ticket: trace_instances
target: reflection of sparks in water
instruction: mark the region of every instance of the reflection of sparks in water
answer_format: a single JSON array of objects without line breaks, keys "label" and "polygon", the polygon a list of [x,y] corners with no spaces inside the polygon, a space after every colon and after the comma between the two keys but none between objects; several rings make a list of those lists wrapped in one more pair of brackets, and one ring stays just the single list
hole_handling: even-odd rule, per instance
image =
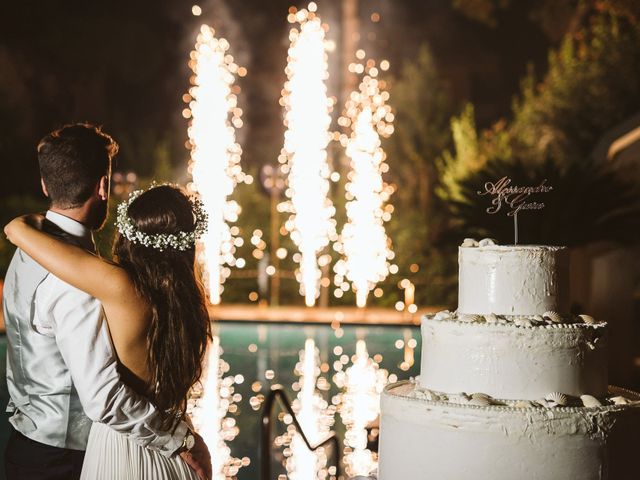
[{"label": "reflection of sparks in water", "polygon": [[209,297],[213,304],[220,303],[222,284],[230,274],[230,269],[225,264],[232,266],[236,264],[234,239],[227,222],[236,222],[240,209],[236,202],[229,199],[238,181],[251,182],[250,177],[243,174],[240,165],[241,147],[236,143],[235,129],[242,126],[241,109],[237,107],[237,87],[234,87],[235,75],[239,69],[227,52],[230,43],[223,38],[219,39],[214,36],[215,32],[210,26],[202,25],[195,48],[191,53],[189,65],[195,74],[191,77],[192,86],[184,98],[189,102],[189,107],[183,111],[183,116],[191,119],[188,132],[192,163],[189,168],[193,178],[191,188],[199,193],[209,217],[208,231],[202,238],[206,280]]},{"label": "reflection of sparks in water", "polygon": [[[386,102],[389,96],[388,92],[384,91],[385,83],[377,78],[378,72],[374,62],[370,60],[366,66],[366,71],[358,90],[352,93],[346,105],[345,116],[341,117],[339,123],[345,127],[352,127],[350,136],[343,135],[340,140],[346,148],[347,155],[351,160],[351,169],[346,187],[346,198],[347,222],[342,230],[340,241],[335,248],[345,256],[334,267],[336,274],[335,284],[342,287],[345,277],[350,280],[356,295],[356,300],[359,307],[365,307],[368,294],[377,283],[385,279],[389,272],[389,260],[394,258],[384,226],[384,222],[390,220],[393,206],[387,203],[393,191],[393,187],[384,183],[381,175],[389,170],[385,160],[385,153],[381,146],[380,136],[390,136],[393,131],[393,114]],[[359,63],[357,71],[363,71],[365,66]]]},{"label": "reflection of sparks in water", "polygon": [[[334,419],[335,407],[329,406],[327,402],[318,391],[318,389],[327,390],[329,386],[328,382],[324,377],[320,377],[319,356],[314,340],[309,338],[305,343],[305,349],[300,352],[300,360],[296,366],[295,373],[300,376],[298,382],[294,385],[294,389],[299,389],[299,393],[293,403],[293,408],[299,422],[308,439],[312,445],[324,440],[329,434]],[[319,448],[314,453],[307,448],[302,438],[291,423],[292,419],[286,414],[283,421],[289,424],[287,431],[283,436],[276,439],[276,445],[288,444],[288,448],[284,452],[287,457],[285,464],[289,480],[307,480],[326,479],[330,473],[327,467],[327,453],[324,447]]]},{"label": "reflection of sparks in water", "polygon": [[239,432],[235,419],[227,416],[228,413],[234,413],[238,410],[236,403],[240,401],[242,397],[239,393],[234,393],[234,384],[243,382],[244,378],[240,375],[234,376],[224,376],[229,370],[229,365],[221,358],[222,350],[219,343],[219,337],[215,336],[209,347],[206,370],[203,375],[204,380],[202,390],[194,391],[189,407],[195,428],[203,438],[211,453],[213,474],[212,480],[222,480],[235,477],[241,467],[249,465],[249,461],[247,457],[240,459],[232,457],[230,449],[227,443],[233,440]]},{"label": "reflection of sparks in water", "polygon": [[288,19],[290,23],[299,22],[300,28],[291,28],[286,72],[288,79],[283,89],[281,103],[285,108],[285,124],[287,128],[282,153],[279,158],[284,173],[288,173],[288,186],[286,193],[290,200],[286,208],[292,214],[285,225],[300,252],[295,258],[299,259],[300,268],[298,274],[301,290],[307,306],[313,306],[318,295],[321,274],[318,255],[329,243],[329,238],[335,234],[334,208],[329,198],[329,168],[326,149],[330,136],[328,131],[331,121],[330,115],[331,101],[327,96],[325,81],[328,77],[325,32],[325,26],[315,13],[316,5],[312,1],[308,8],[297,11],[292,7]]},{"label": "reflection of sparks in water", "polygon": [[405,343],[404,350],[404,357],[403,361],[400,365],[401,370],[406,371],[414,365],[414,350],[417,344],[416,340],[412,338],[412,334],[411,330],[407,329],[404,332]]},{"label": "reflection of sparks in water", "polygon": [[348,476],[368,476],[377,469],[377,454],[367,449],[367,426],[371,424],[377,419],[380,412],[380,394],[388,379],[388,371],[379,368],[378,364],[368,355],[365,340],[358,340],[352,365],[344,371],[339,371],[335,378],[336,382],[343,390],[341,397],[340,415],[346,428],[345,439],[345,462]]}]

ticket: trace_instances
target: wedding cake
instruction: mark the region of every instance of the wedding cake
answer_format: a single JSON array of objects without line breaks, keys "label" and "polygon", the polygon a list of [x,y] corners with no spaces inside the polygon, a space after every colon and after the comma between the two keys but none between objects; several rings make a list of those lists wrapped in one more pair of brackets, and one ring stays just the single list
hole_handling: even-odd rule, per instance
[{"label": "wedding cake", "polygon": [[640,469],[634,469],[640,438],[640,394],[607,385],[607,323],[586,315],[572,315],[569,310],[569,261],[567,248],[547,246],[500,246],[488,239],[477,242],[468,238],[459,249],[459,303],[457,312],[444,311],[424,318],[421,326],[422,340],[421,373],[417,379],[389,385],[382,394],[378,480],[571,480],[627,480],[640,478]]}]

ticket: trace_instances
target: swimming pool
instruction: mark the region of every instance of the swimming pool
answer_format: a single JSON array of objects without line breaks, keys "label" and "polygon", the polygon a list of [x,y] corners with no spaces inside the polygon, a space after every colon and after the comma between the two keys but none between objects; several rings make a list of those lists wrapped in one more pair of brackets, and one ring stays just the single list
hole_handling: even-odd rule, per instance
[{"label": "swimming pool", "polygon": [[[363,325],[345,324],[339,325],[275,322],[224,321],[215,323],[214,329],[223,351],[222,358],[228,366],[228,371],[223,373],[223,377],[234,377],[235,406],[226,416],[234,420],[239,431],[235,439],[228,443],[232,457],[249,458],[249,465],[242,467],[236,476],[240,480],[258,479],[260,470],[259,443],[261,412],[260,400],[274,384],[283,384],[292,400],[297,394],[293,387],[299,379],[294,371],[299,360],[299,352],[305,348],[306,339],[312,339],[318,349],[320,376],[325,379],[324,388],[318,391],[329,403],[340,390],[333,378],[337,371],[343,371],[351,365],[358,340],[364,340],[370,357],[375,357],[380,367],[399,379],[404,379],[419,374],[420,346],[419,327],[411,325]],[[285,474],[282,451],[273,448],[273,478],[277,478],[277,473]],[[3,415],[0,426],[0,446],[3,453],[8,431],[7,416]],[[4,373],[6,357],[6,336],[0,336],[0,367]],[[341,444],[345,430],[339,415],[335,415],[335,430],[339,433]],[[0,389],[0,400],[5,406],[8,398],[4,380]],[[2,471],[0,478],[5,478]]]}]

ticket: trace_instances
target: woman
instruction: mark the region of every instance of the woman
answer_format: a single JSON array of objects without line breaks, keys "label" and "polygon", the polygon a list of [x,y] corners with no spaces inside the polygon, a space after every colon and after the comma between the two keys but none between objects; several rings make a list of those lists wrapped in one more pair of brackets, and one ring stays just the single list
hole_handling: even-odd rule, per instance
[{"label": "woman", "polygon": [[[192,201],[177,188],[164,185],[136,192],[118,207],[118,234],[114,246],[115,263],[106,261],[78,247],[66,243],[40,231],[38,227],[44,217],[37,215],[18,217],[4,228],[9,240],[57,277],[101,301],[121,368],[122,379],[139,392],[149,397],[166,416],[166,424],[169,428],[176,419],[184,416],[189,390],[201,375],[203,359],[211,334],[204,296],[195,274],[195,240],[206,230],[206,217],[198,202]],[[91,429],[81,479],[198,479],[179,456],[168,458],[138,445],[103,424],[94,423]]]}]

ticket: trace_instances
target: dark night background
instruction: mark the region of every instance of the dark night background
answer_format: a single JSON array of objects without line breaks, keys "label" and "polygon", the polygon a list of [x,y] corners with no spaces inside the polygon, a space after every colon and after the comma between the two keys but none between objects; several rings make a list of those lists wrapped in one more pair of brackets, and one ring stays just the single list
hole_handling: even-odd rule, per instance
[{"label": "dark night background", "polygon": [[[493,237],[503,244],[513,242],[511,221],[505,216],[486,214],[487,202],[475,193],[485,182],[509,175],[517,185],[534,185],[546,178],[555,190],[544,199],[547,208],[520,218],[523,243],[556,244],[570,246],[573,313],[587,313],[612,324],[609,353],[611,383],[637,388],[640,383],[640,131],[640,3],[636,0],[359,0],[359,44],[373,60],[389,59],[391,67],[383,76],[395,116],[393,137],[383,140],[390,172],[384,180],[397,187],[389,202],[396,208],[386,228],[396,254],[397,272],[377,284],[383,292],[368,304],[391,309],[406,297],[400,283],[409,279],[416,287],[414,307],[435,306],[455,309],[457,292],[457,247],[465,237]],[[249,73],[238,80],[244,125],[237,133],[243,171],[258,179],[261,165],[277,163],[284,132],[281,98],[289,42],[286,15],[292,4],[301,9],[307,4],[290,0],[148,0],[103,2],[74,0],[2,0],[0,22],[0,226],[19,214],[46,207],[40,188],[36,156],[37,141],[53,129],[72,122],[86,121],[102,125],[120,144],[115,170],[136,173],[139,186],[152,179],[188,181],[187,121],[182,115],[191,72],[187,63],[200,26],[206,22],[231,43],[230,52]],[[237,186],[234,196],[242,208],[237,227],[245,242],[236,255],[247,260],[245,269],[234,268],[222,294],[223,304],[265,304],[271,297],[256,281],[267,265],[258,258],[271,251],[269,198],[258,183]],[[249,392],[252,381],[264,374],[247,354],[246,342],[260,343],[260,354],[268,351],[270,367],[290,376],[309,326],[278,324],[269,333],[262,322],[220,322],[225,354],[235,373],[245,361],[250,367],[242,389],[245,400],[264,387]],[[354,58],[343,58],[344,0],[317,0],[319,15],[330,27],[327,37],[337,45],[329,55],[329,94],[337,98],[332,130],[336,130],[348,78],[343,66]],[[403,351],[393,348],[394,341],[414,334],[406,327],[367,326],[370,347],[385,354],[385,368],[408,376],[418,372],[398,371]],[[344,222],[344,180],[350,164],[335,141],[327,147],[330,165],[343,176],[330,187],[339,229]],[[279,264],[281,305],[303,305],[293,271],[298,267],[289,256]],[[326,362],[335,341],[350,350],[364,328],[350,325],[343,340],[325,325],[316,332]],[[244,455],[254,455],[257,415],[237,415],[241,422],[254,422],[233,445]],[[324,287],[325,306],[355,306],[353,291],[331,295],[338,284]],[[14,249],[0,234],[0,285]],[[264,234],[264,252],[255,252],[249,241],[257,228]],[[108,256],[113,224],[98,238],[102,253]],[[635,131],[637,139],[613,154],[614,142]],[[292,240],[283,234],[277,244],[294,252]],[[255,475],[258,463],[253,461],[244,478]],[[194,2],[203,9],[200,17],[191,13]],[[285,215],[274,214],[278,227],[286,221]]]},{"label": "dark night background", "polygon": [[[250,73],[239,82],[243,90],[240,97],[245,123],[241,133],[244,169],[274,161],[281,147],[281,110],[278,101],[284,78],[288,27],[285,17],[291,1],[274,0],[210,1],[202,4],[202,16],[193,17],[190,2],[141,0],[136,2],[28,1],[4,2],[0,25],[0,157],[4,168],[0,180],[0,196],[28,193],[39,194],[35,146],[40,138],[50,130],[70,121],[89,121],[101,124],[122,144],[117,167],[147,175],[153,172],[154,153],[160,143],[169,147],[171,163],[177,168],[186,168],[188,153],[183,145],[186,138],[186,120],[182,118],[182,95],[189,87],[187,61],[200,23],[207,22],[232,42],[231,52]],[[486,126],[510,111],[511,100],[529,63],[543,71],[549,46],[553,41],[532,17],[531,2],[517,2],[498,12],[495,27],[474,20],[452,6],[450,1],[371,0],[360,2],[362,46],[374,56],[391,60],[391,75],[401,70],[403,63],[412,61],[423,42],[430,44],[442,75],[450,79],[455,97],[475,102],[479,126]],[[318,2],[324,19],[332,25],[328,37],[339,42],[340,1],[332,0]],[[374,24],[369,18],[374,11],[381,14],[380,22]]]}]

